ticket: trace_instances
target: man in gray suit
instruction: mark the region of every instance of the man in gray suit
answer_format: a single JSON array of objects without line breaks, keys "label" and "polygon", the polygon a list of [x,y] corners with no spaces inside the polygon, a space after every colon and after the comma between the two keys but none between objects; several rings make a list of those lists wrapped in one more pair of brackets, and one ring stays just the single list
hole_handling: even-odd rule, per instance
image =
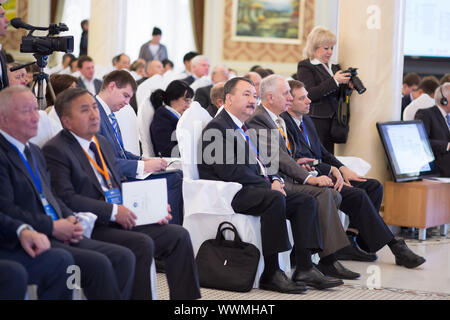
[{"label": "man in gray suit", "polygon": [[[261,156],[266,162],[268,167],[274,167],[274,159],[279,159],[278,165],[279,173],[285,180],[285,185],[287,190],[305,193],[315,197],[318,204],[318,214],[323,238],[324,250],[319,254],[321,258],[319,265],[324,264],[334,269],[334,276],[343,279],[355,279],[361,275],[351,271],[338,262],[334,254],[338,250],[350,245],[338,215],[338,208],[342,199],[337,191],[342,188],[343,180],[335,182],[333,190],[333,181],[326,175],[316,177],[313,172],[306,170],[302,163],[298,163],[291,157],[295,144],[288,136],[284,121],[279,115],[286,110],[293,100],[288,83],[285,79],[277,75],[273,75],[264,79],[261,83],[261,104],[247,122],[248,127],[256,130],[259,144],[261,150],[272,150],[273,154],[261,152]],[[275,132],[278,136],[274,141],[279,141],[279,147],[263,145],[271,142]],[[307,164],[308,170],[310,165]]]},{"label": "man in gray suit", "polygon": [[152,34],[152,39],[148,42],[144,43],[141,47],[139,55],[139,58],[143,59],[147,62],[153,60],[157,60],[162,61],[168,58],[167,49],[164,45],[160,44],[161,37],[163,32],[158,28],[154,27]]}]

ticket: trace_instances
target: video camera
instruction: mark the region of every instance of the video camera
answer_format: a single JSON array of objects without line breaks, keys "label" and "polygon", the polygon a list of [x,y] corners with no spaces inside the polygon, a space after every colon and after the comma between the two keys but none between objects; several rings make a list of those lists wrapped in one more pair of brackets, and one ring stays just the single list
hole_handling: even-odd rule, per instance
[{"label": "video camera", "polygon": [[357,70],[359,69],[350,67],[346,70],[342,72],[346,73],[350,73],[350,81],[352,81],[354,87],[358,94],[363,94],[366,90],[366,89],[361,80],[357,75]]},{"label": "video camera", "polygon": [[[31,31],[27,36],[22,37],[22,42],[19,50],[24,53],[32,53],[43,56],[47,56],[51,54],[55,51],[70,53],[73,52],[74,46],[74,40],[73,36],[55,37],[57,35],[61,32],[68,31],[68,27],[64,23],[56,24],[50,24],[48,28],[42,27],[36,27],[23,22],[20,18],[15,18],[10,21],[12,26],[17,29],[22,28]],[[49,32],[47,36],[33,36],[33,32],[37,30],[48,31]]]}]

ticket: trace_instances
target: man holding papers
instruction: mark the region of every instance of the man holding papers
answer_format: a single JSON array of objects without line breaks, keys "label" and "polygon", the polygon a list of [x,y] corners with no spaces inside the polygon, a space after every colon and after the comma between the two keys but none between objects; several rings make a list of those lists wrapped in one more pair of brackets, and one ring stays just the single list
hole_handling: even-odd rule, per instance
[{"label": "man holding papers", "polygon": [[167,223],[171,218],[170,213],[158,223],[136,226],[136,215],[122,204],[122,185],[116,168],[113,148],[106,138],[97,134],[100,124],[99,106],[93,96],[85,89],[73,88],[59,95],[55,104],[55,109],[62,122],[64,129],[45,145],[43,149],[52,178],[52,185],[61,199],[74,211],[89,211],[99,216],[92,234],[92,238],[125,246],[133,251],[136,256],[136,269],[132,299],[151,299],[150,268],[153,256],[163,260],[170,290],[171,299],[195,299],[200,298],[199,282],[189,233],[181,226]]}]

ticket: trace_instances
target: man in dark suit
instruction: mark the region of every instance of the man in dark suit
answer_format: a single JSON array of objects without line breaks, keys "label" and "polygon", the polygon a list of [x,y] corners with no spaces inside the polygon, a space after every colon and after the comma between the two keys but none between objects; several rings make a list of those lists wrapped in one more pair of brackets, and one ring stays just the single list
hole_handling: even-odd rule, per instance
[{"label": "man in dark suit", "polygon": [[164,159],[160,158],[143,158],[124,149],[120,128],[114,113],[118,111],[128,104],[136,89],[136,83],[132,76],[126,71],[114,71],[107,75],[104,80],[101,91],[96,98],[101,120],[99,134],[103,135],[112,145],[114,151],[116,163],[120,175],[131,181],[145,177],[150,173],[159,172],[159,175],[151,175],[147,177],[148,179],[159,178],[165,178],[167,181],[168,195],[168,200],[172,210],[173,219],[171,223],[182,225],[183,215],[182,182],[182,175],[181,171],[175,171],[164,173],[168,165]]},{"label": "man in dark suit", "polygon": [[207,86],[198,88],[195,92],[194,100],[199,102],[202,107],[206,109],[211,105],[211,101],[210,94],[212,87],[218,83],[227,81],[229,77],[229,71],[227,67],[223,65],[217,65],[213,70],[211,76],[212,84]]},{"label": "man in dark suit", "polygon": [[102,85],[102,81],[94,78],[95,70],[95,66],[93,60],[88,56],[81,56],[78,60],[78,67],[81,74],[79,78],[77,83],[77,87],[87,89],[91,94],[95,95],[99,93]]},{"label": "man in dark suit", "polygon": [[450,177],[450,107],[449,103],[450,95],[450,84],[448,81],[435,90],[435,101],[436,105],[431,108],[418,110],[415,116],[415,120],[422,120],[434,154],[436,158],[436,164],[442,177]]},{"label": "man in dark suit", "polygon": [[136,275],[134,281],[133,299],[151,299],[150,268],[153,256],[165,261],[165,269],[172,299],[198,299],[200,295],[197,272],[189,233],[179,225],[167,225],[170,215],[158,223],[135,227],[136,217],[132,211],[122,205],[120,177],[116,170],[112,145],[102,136],[97,134],[100,124],[100,117],[97,102],[86,90],[77,88],[65,91],[57,99],[55,107],[64,129],[44,146],[43,150],[52,176],[52,184],[60,197],[73,211],[84,211],[90,209],[98,218],[91,238],[125,246],[133,251],[136,257]]},{"label": "man in dark suit", "polygon": [[[278,253],[289,250],[290,244],[287,237],[286,218],[290,219],[295,246],[297,265],[296,274],[312,268],[311,253],[318,252],[322,249],[321,233],[317,215],[317,204],[313,197],[284,190],[284,182],[277,174],[268,175],[268,169],[261,160],[255,147],[256,143],[247,134],[247,128],[244,123],[253,112],[256,106],[256,92],[251,80],[238,77],[230,80],[224,85],[225,103],[224,109],[204,128],[202,136],[202,151],[203,159],[198,165],[200,179],[227,181],[240,183],[244,186],[234,197],[231,204],[234,210],[238,213],[261,216],[261,228],[262,250],[265,266],[264,271],[260,279],[260,288],[287,293],[300,293],[306,290],[306,283],[295,277],[292,282],[279,268],[278,261]],[[342,280],[321,278],[317,283],[318,286],[331,287],[342,284]],[[222,146],[222,150],[218,149],[216,153],[211,153],[211,146],[207,137],[212,134],[215,138],[212,145]]]},{"label": "man in dark suit", "polygon": [[[361,274],[350,271],[338,262],[334,253],[340,249],[347,247],[349,243],[338,214],[338,208],[342,198],[337,191],[332,188],[333,184],[331,179],[325,175],[316,177],[305,169],[290,156],[295,152],[295,143],[290,139],[284,122],[279,115],[287,110],[292,101],[289,85],[285,79],[278,75],[270,75],[262,80],[260,89],[261,95],[261,105],[257,107],[256,111],[246,122],[249,128],[256,129],[260,150],[268,150],[260,153],[262,158],[266,163],[278,162],[279,171],[285,181],[287,190],[312,195],[318,202],[318,213],[324,246],[324,250],[319,254],[321,258],[319,266],[325,265],[334,271],[334,276],[344,279],[355,279]],[[314,267],[309,273],[321,275],[320,271]],[[359,252],[355,251],[354,255],[358,256]]]},{"label": "man in dark suit", "polygon": [[61,248],[71,253],[75,262],[81,269],[81,286],[88,299],[128,299],[131,293],[135,259],[131,251],[126,248],[90,239],[83,237],[83,227],[73,213],[54,193],[51,187],[45,161],[38,147],[28,142],[37,132],[39,118],[37,102],[35,97],[27,87],[11,87],[0,92],[0,152],[0,206],[5,214],[29,225],[35,230],[44,234],[50,238],[52,247]]},{"label": "man in dark suit", "polygon": [[27,288],[27,284],[34,284],[38,286],[38,298],[44,300],[71,300],[72,294],[68,287],[66,282],[68,277],[67,268],[74,263],[73,259],[69,252],[62,249],[51,249],[49,240],[46,235],[34,231],[30,226],[12,218],[0,212],[0,300],[9,299],[13,299],[20,300],[25,298],[25,292]]},{"label": "man in dark suit", "polygon": [[[0,90],[1,90],[9,86],[8,76],[7,71],[7,63],[5,55],[2,49],[2,46],[0,42]],[[9,21],[10,20],[6,17],[6,13],[0,3],[0,37],[4,37],[6,34]]]},{"label": "man in dark suit", "polygon": [[221,106],[223,106],[224,102],[224,88],[225,82],[219,82],[211,89],[210,96],[211,103],[206,109],[213,119]]},{"label": "man in dark suit", "polygon": [[[368,252],[375,253],[387,244],[396,258],[396,264],[410,268],[414,268],[424,263],[425,259],[415,254],[408,248],[403,240],[397,240],[386,225],[379,214],[383,193],[381,184],[377,180],[361,177],[338,161],[331,153],[327,151],[321,143],[313,123],[307,116],[311,100],[307,97],[308,93],[302,83],[294,80],[289,82],[294,99],[287,112],[283,114],[288,130],[294,138],[298,152],[294,155],[294,159],[309,158],[322,162],[318,167],[321,175],[328,175],[332,177],[335,185],[340,184],[337,189],[343,198],[340,208],[350,219],[350,227],[353,231],[349,232],[350,240],[356,248],[354,243],[357,231],[360,246]],[[341,259],[352,259],[352,255],[348,255],[353,248],[347,247],[338,252]],[[321,270],[326,274],[333,274],[330,270],[322,266]]]}]

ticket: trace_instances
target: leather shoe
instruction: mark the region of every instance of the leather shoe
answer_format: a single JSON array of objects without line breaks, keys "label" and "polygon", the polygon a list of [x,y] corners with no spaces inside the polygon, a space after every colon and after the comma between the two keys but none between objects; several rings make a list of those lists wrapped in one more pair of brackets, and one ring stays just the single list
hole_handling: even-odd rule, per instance
[{"label": "leather shoe", "polygon": [[326,289],[339,286],[345,283],[340,279],[335,278],[326,276],[321,272],[314,266],[310,270],[306,271],[300,271],[296,269],[292,277],[293,281],[298,284],[302,284],[302,283],[320,290]]},{"label": "leather shoe", "polygon": [[360,277],[360,274],[352,271],[344,267],[339,261],[336,261],[332,263],[334,264],[328,265],[322,264],[320,261],[318,265],[317,264],[317,268],[325,275],[336,278],[342,279],[353,280]]},{"label": "leather shoe", "polygon": [[401,266],[405,266],[407,268],[415,268],[424,263],[427,260],[416,254],[408,248],[404,240],[397,240],[397,243],[392,246],[391,249],[395,257],[396,264]]},{"label": "leather shoe", "polygon": [[259,288],[263,290],[275,291],[277,292],[291,294],[296,294],[303,293],[307,291],[307,287],[303,284],[297,284],[289,279],[284,272],[279,269],[269,277],[265,277],[264,274],[260,277]]},{"label": "leather shoe", "polygon": [[367,262],[372,262],[376,260],[377,260],[377,255],[373,253],[368,253],[360,248],[356,242],[356,236],[353,236],[349,235],[348,238],[350,242],[350,245],[341,249],[336,252],[336,258],[339,260],[349,260]]}]

